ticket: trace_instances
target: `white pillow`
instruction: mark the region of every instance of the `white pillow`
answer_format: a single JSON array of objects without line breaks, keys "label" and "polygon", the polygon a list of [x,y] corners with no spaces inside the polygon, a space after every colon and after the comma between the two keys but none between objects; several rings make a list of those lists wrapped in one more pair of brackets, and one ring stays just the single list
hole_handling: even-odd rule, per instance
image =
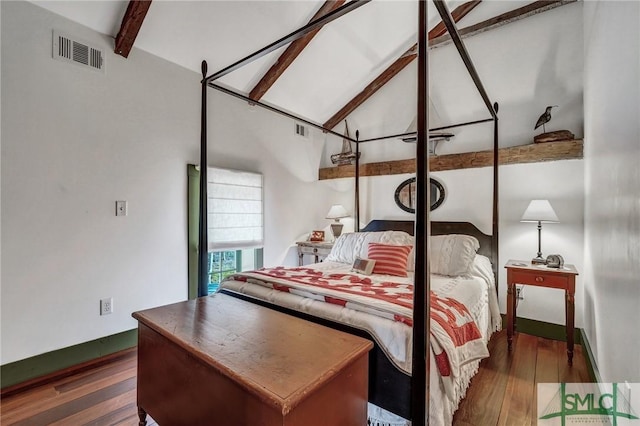
[{"label": "white pillow", "polygon": [[431,252],[430,256],[431,264],[431,273],[450,276],[458,276],[467,274],[471,268],[479,246],[478,240],[474,237],[466,235],[454,234],[449,235],[431,236],[430,243]]},{"label": "white pillow", "polygon": [[330,253],[325,260],[330,261],[352,264],[357,256],[365,260],[368,256],[368,246],[370,242],[397,245],[413,245],[413,237],[407,233],[402,231],[383,231],[379,232],[368,232],[346,233],[341,235],[335,242]]}]

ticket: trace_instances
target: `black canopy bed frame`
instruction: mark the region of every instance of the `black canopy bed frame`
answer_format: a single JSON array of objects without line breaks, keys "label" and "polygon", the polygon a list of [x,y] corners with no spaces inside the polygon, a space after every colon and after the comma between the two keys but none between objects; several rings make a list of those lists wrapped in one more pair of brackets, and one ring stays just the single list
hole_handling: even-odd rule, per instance
[{"label": "black canopy bed frame", "polygon": [[[355,165],[355,230],[359,232],[359,160],[360,144],[386,139],[417,135],[416,160],[416,221],[372,221],[364,231],[396,229],[406,231],[415,236],[415,253],[412,373],[410,377],[393,366],[381,350],[376,347],[370,358],[370,401],[412,421],[412,425],[424,425],[428,421],[429,403],[429,371],[429,309],[430,271],[428,254],[429,236],[453,233],[463,233],[478,236],[481,246],[481,253],[491,258],[497,288],[498,237],[498,103],[492,104],[464,45],[444,0],[432,0],[449,34],[491,117],[432,129],[428,129],[428,44],[427,7],[426,0],[419,0],[418,25],[418,83],[417,132],[377,137],[360,140],[358,131],[355,139],[338,133],[311,121],[262,102],[253,100],[245,95],[215,83],[220,78],[366,4],[371,0],[352,0],[331,12],[213,74],[207,76],[207,62],[202,62],[201,150],[200,165],[207,165],[207,89],[212,88],[245,101],[355,143],[356,148]],[[489,122],[494,122],[493,143],[493,173],[492,236],[485,235],[472,225],[448,222],[429,222],[429,203],[428,132]],[[199,248],[207,247],[207,167],[200,167]],[[200,249],[198,257],[198,296],[206,296],[208,291],[207,250]],[[356,334],[366,333],[355,328],[270,305],[274,308]],[[409,400],[397,397],[410,393]],[[251,298],[252,303],[266,303]],[[249,297],[233,294],[237,297]]]}]

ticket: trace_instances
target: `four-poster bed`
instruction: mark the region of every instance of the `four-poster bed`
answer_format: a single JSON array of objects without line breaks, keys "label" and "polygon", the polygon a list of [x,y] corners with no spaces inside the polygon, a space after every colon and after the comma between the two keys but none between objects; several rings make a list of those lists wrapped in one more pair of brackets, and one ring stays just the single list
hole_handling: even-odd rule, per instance
[{"label": "four-poster bed", "polygon": [[[349,234],[336,241],[331,255],[320,264],[291,268],[266,268],[259,271],[235,274],[222,282],[220,293],[233,296],[346,332],[367,338],[375,343],[370,355],[369,368],[369,402],[407,420],[411,417],[410,399],[412,359],[407,359],[411,351],[411,327],[380,312],[371,314],[371,309],[382,309],[376,296],[371,295],[364,301],[345,295],[341,290],[351,293],[357,292],[362,283],[366,293],[384,294],[385,286],[396,287],[411,280],[411,271],[406,278],[376,274],[366,276],[350,273],[351,260],[344,264],[339,257],[349,256],[351,249],[348,242],[362,236],[371,241],[390,232],[404,235],[389,235],[398,245],[414,231],[414,221],[373,220],[359,233]],[[499,326],[500,320],[490,258],[492,254],[491,237],[482,233],[472,224],[465,222],[431,222],[431,236],[469,235],[477,239],[479,244],[473,270],[460,276],[432,275],[433,290],[437,295],[462,301],[475,315],[479,330],[486,341]],[[437,414],[431,413],[431,424],[437,425],[450,423],[451,417],[460,397],[459,393],[448,395],[438,384],[439,376],[432,359],[432,392],[434,399],[441,401]],[[462,371],[467,375],[478,366],[469,358],[469,366]],[[455,382],[459,389],[466,389],[468,382],[466,377]],[[391,296],[402,294],[400,289],[390,290]],[[337,282],[345,276],[349,283]],[[360,302],[364,303],[365,310],[356,305]],[[314,287],[319,281],[321,288]]]},{"label": "four-poster bed", "polygon": [[[477,235],[484,254],[490,258],[493,272],[496,277],[498,253],[498,129],[497,104],[492,104],[460,38],[452,18],[443,0],[433,1],[472,79],[492,118],[432,129],[441,130],[491,121],[494,121],[493,212],[492,236],[484,235],[468,224],[462,225],[450,223],[439,224],[431,223],[429,218],[428,123],[427,111],[428,91],[427,49],[428,43],[427,6],[425,1],[419,1],[417,132],[412,133],[359,140],[358,131],[354,140],[303,118],[258,101],[253,100],[242,94],[216,84],[217,79],[251,62],[345,14],[366,4],[370,0],[353,0],[258,51],[207,77],[206,61],[202,64],[201,164],[207,164],[207,91],[209,87],[320,129],[326,132],[356,143],[355,214],[356,232],[360,222],[359,195],[359,161],[360,143],[403,136],[417,135],[416,157],[417,167],[416,181],[417,195],[415,223],[374,222],[363,231],[373,231],[399,228],[414,236],[415,267],[412,286],[411,371],[410,375],[395,368],[376,343],[376,352],[372,354],[369,368],[370,398],[373,402],[412,421],[412,425],[424,425],[428,420],[429,409],[430,315],[430,287],[429,240],[431,234],[435,235],[456,233]],[[199,247],[207,247],[207,180],[206,167],[201,167],[200,180],[200,219]],[[207,295],[207,251],[200,249],[198,260],[199,297]],[[329,322],[332,327],[362,335],[362,330],[342,324]],[[291,310],[283,309],[288,312],[324,324],[328,322],[309,315],[297,313]],[[237,297],[245,298],[260,304],[268,304],[254,298],[233,293]]]}]

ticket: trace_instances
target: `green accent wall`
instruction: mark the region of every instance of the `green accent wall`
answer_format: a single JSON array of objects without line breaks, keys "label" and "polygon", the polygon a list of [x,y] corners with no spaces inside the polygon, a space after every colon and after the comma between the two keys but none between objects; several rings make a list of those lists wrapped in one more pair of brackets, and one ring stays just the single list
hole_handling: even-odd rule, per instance
[{"label": "green accent wall", "polygon": [[[554,340],[562,341],[566,342],[566,330],[564,325],[555,324],[524,318],[516,317],[516,331],[523,333]],[[574,342],[577,344],[582,344],[582,336],[581,329],[575,327],[574,334]],[[503,329],[507,329],[506,315],[502,314],[502,319]]]},{"label": "green accent wall", "polygon": [[194,165],[187,165],[188,181],[188,275],[188,298],[193,299],[197,298],[198,291],[198,255],[199,233],[199,172]]},{"label": "green accent wall", "polygon": [[135,347],[137,343],[137,328],[113,335],[54,351],[0,366],[1,387],[3,388],[54,372],[129,348]]}]

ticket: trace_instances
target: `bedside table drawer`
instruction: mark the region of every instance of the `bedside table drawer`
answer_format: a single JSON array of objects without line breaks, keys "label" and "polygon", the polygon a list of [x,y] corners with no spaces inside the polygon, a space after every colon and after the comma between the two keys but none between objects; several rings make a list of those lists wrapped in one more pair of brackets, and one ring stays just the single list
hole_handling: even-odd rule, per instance
[{"label": "bedside table drawer", "polygon": [[323,250],[316,247],[304,246],[300,246],[299,249],[300,253],[305,254],[311,255],[315,255],[323,252]]},{"label": "bedside table drawer", "polygon": [[515,270],[511,272],[511,281],[517,283],[535,285],[535,286],[566,289],[568,281],[567,277],[551,275],[544,271],[538,273],[534,271],[519,271]]},{"label": "bedside table drawer", "polygon": [[297,242],[297,249],[299,261],[299,266],[303,266],[303,256],[306,255],[310,256],[314,256],[316,263],[320,261],[331,253],[333,243],[329,242],[315,242],[306,241],[302,242]]}]

